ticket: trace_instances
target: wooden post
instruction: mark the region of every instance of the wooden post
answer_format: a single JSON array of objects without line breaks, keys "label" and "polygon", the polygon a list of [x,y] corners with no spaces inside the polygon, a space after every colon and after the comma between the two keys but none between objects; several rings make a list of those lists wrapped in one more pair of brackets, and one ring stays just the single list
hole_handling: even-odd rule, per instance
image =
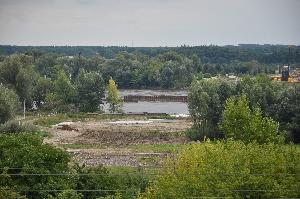
[{"label": "wooden post", "polygon": [[23,119],[25,119],[26,105],[25,106],[26,100],[24,98],[23,107]]}]

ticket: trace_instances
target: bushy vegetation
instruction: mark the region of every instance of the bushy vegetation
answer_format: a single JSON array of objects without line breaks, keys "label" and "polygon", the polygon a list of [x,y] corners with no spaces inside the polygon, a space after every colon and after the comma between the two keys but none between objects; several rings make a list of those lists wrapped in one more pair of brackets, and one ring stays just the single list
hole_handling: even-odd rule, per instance
[{"label": "bushy vegetation", "polygon": [[23,123],[19,121],[12,120],[0,125],[0,133],[13,133],[30,132],[37,132],[38,130],[38,128],[34,125],[26,123]]},{"label": "bushy vegetation", "polygon": [[172,198],[176,199],[198,197],[219,197],[242,198],[279,198],[283,197],[290,198],[296,198],[300,196],[300,183],[299,179],[300,167],[300,158],[294,146],[285,146],[273,144],[268,144],[260,145],[256,143],[245,144],[239,141],[229,141],[218,141],[214,143],[210,141],[206,141],[203,143],[194,143],[184,149],[174,158],[169,158],[166,160],[158,180],[148,189],[147,198],[163,199],[164,198]]},{"label": "bushy vegetation", "polygon": [[42,138],[36,135],[26,134],[21,134],[19,135],[1,135],[0,151],[0,165],[1,171],[0,186],[8,186],[14,189],[15,191],[27,196],[29,198],[45,198],[52,193],[37,190],[51,190],[56,189],[61,190],[70,189],[75,187],[75,183],[76,176],[68,176],[60,175],[62,176],[46,175],[42,176],[29,174],[36,174],[67,173],[74,174],[74,171],[69,167],[70,157],[67,152],[42,143]]},{"label": "bushy vegetation", "polygon": [[[229,63],[234,60],[238,62],[249,62],[255,60],[262,64],[271,64],[286,63],[289,51],[288,50],[288,45],[271,45],[267,44],[263,45],[253,44],[241,44],[237,46],[227,45],[229,46],[216,46],[212,45],[206,46],[186,46],[186,45],[178,47],[138,47],[116,46],[107,47],[101,46],[18,46],[0,45],[0,55],[9,55],[15,53],[24,53],[29,54],[35,57],[39,57],[44,52],[50,52],[69,56],[73,56],[79,53],[86,56],[92,56],[97,54],[108,59],[114,58],[118,53],[126,51],[130,53],[152,57],[154,57],[169,51],[174,51],[189,57],[195,55],[201,59],[203,63],[217,63],[222,64]],[[300,62],[300,56],[295,52],[299,52],[299,46],[295,46],[292,52],[293,54],[290,59],[294,62]],[[249,66],[245,65],[244,66],[232,67],[236,72],[240,71],[241,72],[247,71]]]},{"label": "bushy vegetation", "polygon": [[[238,81],[232,81],[221,79],[207,79],[197,80],[193,82],[190,88],[188,96],[188,104],[189,110],[194,122],[194,126],[191,132],[194,138],[202,140],[206,137],[215,138],[220,138],[224,137],[224,132],[220,131],[225,129],[219,129],[218,124],[222,118],[222,114],[225,108],[226,101],[229,97],[236,96],[244,96],[249,100],[240,106],[231,100],[230,108],[232,112],[236,113],[233,119],[239,118],[241,123],[245,124],[241,117],[243,113],[250,115],[253,119],[256,118],[260,122],[253,122],[257,125],[261,124],[263,126],[247,126],[248,129],[252,129],[252,131],[265,131],[263,123],[267,123],[272,124],[271,120],[266,118],[271,118],[280,123],[279,130],[287,133],[287,141],[300,142],[299,137],[300,133],[299,120],[300,118],[298,112],[300,105],[298,100],[300,96],[300,84],[284,84],[272,81],[267,76],[261,75],[262,76],[251,77],[247,76]],[[241,130],[241,126],[233,125],[237,131]],[[233,121],[228,121],[228,124],[240,121]],[[246,108],[246,104],[250,104],[248,108]],[[274,122],[274,129],[277,128]]]},{"label": "bushy vegetation", "polygon": [[15,115],[20,105],[19,98],[13,90],[6,88],[2,85],[0,83],[0,124],[3,123],[4,123],[10,119],[12,119]]},{"label": "bushy vegetation", "polygon": [[27,197],[26,196],[22,196],[10,188],[8,187],[0,187],[0,199],[27,199]]},{"label": "bushy vegetation", "polygon": [[[148,198],[227,197],[238,198],[293,198],[300,197],[300,158],[296,148],[291,145],[283,145],[282,132],[286,135],[286,141],[300,142],[300,85],[272,82],[269,77],[259,73],[273,73],[279,64],[286,63],[287,46],[242,46],[211,46],[168,48],[84,47],[39,47],[35,49],[24,47],[0,46],[0,53],[12,55],[1,58],[0,65],[0,123],[5,123],[0,126],[0,198],[36,199],[41,198],[51,199],[84,198],[92,199]],[[120,88],[160,88],[169,89],[190,87],[188,98],[188,105],[194,124],[193,128],[187,131],[186,135],[195,140],[204,140],[204,143],[193,143],[187,146],[163,145],[145,146],[136,146],[130,149],[140,148],[146,151],[173,152],[165,161],[162,169],[156,179],[152,175],[126,168],[110,169],[101,166],[97,167],[80,166],[71,160],[71,156],[65,151],[43,143],[43,140],[35,126],[10,120],[17,114],[21,103],[25,103],[26,111],[37,108],[53,116],[42,116],[34,121],[36,125],[49,126],[65,121],[83,121],[87,119],[121,119],[124,115],[93,115],[88,116],[87,112],[101,112],[100,105],[105,95],[105,86],[108,82],[108,99],[112,112],[117,112],[120,101],[117,90],[117,83]],[[208,78],[217,75],[224,75],[230,73],[241,75],[257,75],[243,77],[237,80],[230,80],[223,78]],[[299,54],[291,57],[291,62],[300,63]],[[211,142],[205,138],[225,138],[224,140]],[[164,134],[166,132],[149,132],[149,136]],[[58,54],[41,52],[42,49],[56,52]],[[11,54],[12,52],[22,52],[26,54]],[[171,116],[161,116],[166,119]]]},{"label": "bushy vegetation", "polygon": [[108,104],[109,102],[109,108],[110,112],[115,113],[115,112],[119,112],[122,101],[119,95],[119,93],[117,89],[117,86],[114,80],[112,78],[108,80],[110,81],[109,82],[107,88],[108,93],[107,100]]},{"label": "bushy vegetation", "polygon": [[260,108],[256,107],[252,111],[249,106],[249,100],[244,95],[236,99],[232,97],[227,99],[225,106],[219,126],[220,130],[224,133],[226,138],[232,138],[235,140],[241,140],[246,143],[257,142],[261,144],[266,143],[283,143],[283,137],[279,131],[279,123],[275,122],[272,118],[264,117]]},{"label": "bushy vegetation", "polygon": [[[63,150],[47,144],[42,144],[43,140],[39,135],[33,134],[11,134],[9,135],[0,135],[0,197],[25,199],[25,197],[38,199],[40,198],[59,199],[74,198],[79,199],[83,198],[92,199],[114,195],[118,193],[117,190],[126,190],[126,193],[122,194],[122,198],[132,198],[145,189],[148,182],[147,177],[138,171],[135,171],[134,175],[127,170],[122,173],[119,170],[111,173],[108,169],[101,166],[97,167],[88,167],[80,166],[73,162],[69,154]],[[99,191],[87,191],[89,190],[101,190]],[[83,190],[78,192],[72,190]]]}]

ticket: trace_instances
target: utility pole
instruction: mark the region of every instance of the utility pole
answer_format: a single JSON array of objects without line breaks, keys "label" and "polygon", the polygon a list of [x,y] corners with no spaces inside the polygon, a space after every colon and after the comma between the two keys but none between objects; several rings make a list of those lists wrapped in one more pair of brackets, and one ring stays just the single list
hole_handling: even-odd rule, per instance
[{"label": "utility pole", "polygon": [[25,102],[26,104],[26,100],[24,98],[23,105],[23,119],[25,119],[26,106]]}]

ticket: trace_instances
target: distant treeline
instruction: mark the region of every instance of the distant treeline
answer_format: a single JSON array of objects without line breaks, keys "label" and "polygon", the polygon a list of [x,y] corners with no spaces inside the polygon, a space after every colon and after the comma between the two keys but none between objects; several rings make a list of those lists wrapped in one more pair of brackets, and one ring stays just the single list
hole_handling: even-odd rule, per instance
[{"label": "distant treeline", "polygon": [[30,53],[34,51],[40,53],[53,53],[71,56],[77,55],[80,53],[84,56],[91,56],[98,55],[110,59],[115,57],[118,53],[126,51],[126,52],[138,55],[142,55],[152,57],[171,51],[181,54],[188,57],[197,56],[204,64],[211,63],[223,64],[235,61],[246,62],[254,60],[263,64],[287,64],[288,62],[295,63],[300,63],[300,46],[292,46],[289,53],[289,45],[271,45],[267,44],[263,45],[251,44],[241,44],[237,46],[230,45],[224,46],[216,46],[212,45],[208,46],[196,46],[190,47],[191,46],[170,47],[138,47],[116,46],[105,47],[103,46],[20,46],[0,45],[0,55],[8,55],[16,53]]}]

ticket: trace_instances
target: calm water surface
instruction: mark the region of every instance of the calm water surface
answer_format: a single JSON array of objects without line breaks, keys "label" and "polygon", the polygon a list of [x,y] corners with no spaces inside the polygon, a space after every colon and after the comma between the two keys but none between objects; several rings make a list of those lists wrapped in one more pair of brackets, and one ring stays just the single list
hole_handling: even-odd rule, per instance
[{"label": "calm water surface", "polygon": [[[178,114],[189,114],[188,110],[187,103],[177,102],[138,102],[136,103],[123,103],[123,105],[122,110],[126,113],[132,112],[135,113],[149,112],[150,113],[157,113]],[[160,95],[184,96],[188,95],[186,90],[139,90],[125,89],[121,89],[120,92],[120,96],[123,97],[127,95],[143,95],[147,96]],[[105,104],[105,108],[106,112],[108,110],[108,106],[106,105]]]}]

